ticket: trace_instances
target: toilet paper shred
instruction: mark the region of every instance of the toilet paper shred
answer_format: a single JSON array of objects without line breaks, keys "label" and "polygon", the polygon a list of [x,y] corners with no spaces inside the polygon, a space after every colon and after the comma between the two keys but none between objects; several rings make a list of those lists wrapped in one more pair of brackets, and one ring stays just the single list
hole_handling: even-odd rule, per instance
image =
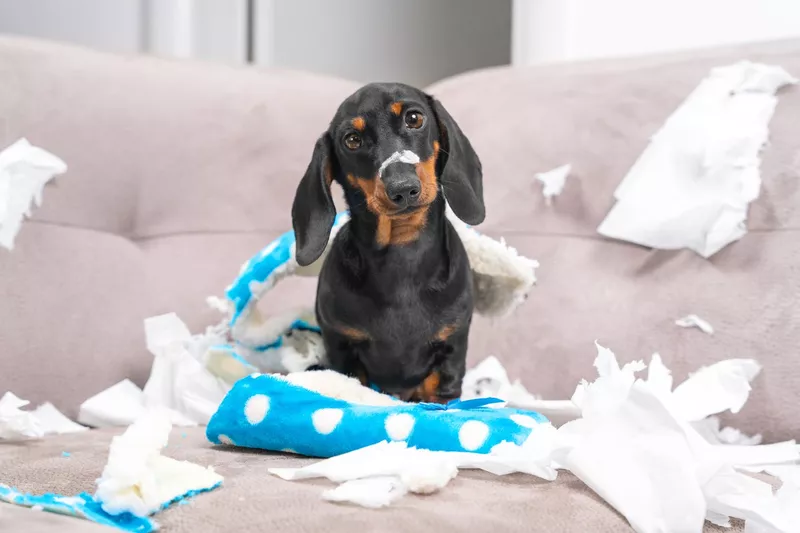
[{"label": "toilet paper shred", "polygon": [[685,328],[690,328],[694,327],[709,335],[713,335],[714,330],[710,323],[694,314],[690,314],[675,321],[675,325]]},{"label": "toilet paper shred", "polygon": [[32,204],[38,207],[42,204],[44,186],[57,175],[65,173],[68,167],[61,159],[43,149],[32,145],[24,137],[0,152],[0,245],[10,250],[13,249],[15,239],[25,217],[30,217]]},{"label": "toilet paper shred", "polygon": [[768,139],[768,124],[776,106],[776,91],[786,85],[798,82],[781,67],[745,62],[714,68],[652,138],[648,146],[615,191],[616,203],[597,229],[601,235],[653,248],[670,250],[688,248],[707,259],[730,243],[745,235],[748,205],[760,196],[760,152]]},{"label": "toilet paper shred", "polygon": [[571,164],[567,164],[549,171],[535,174],[536,180],[542,183],[542,194],[547,205],[551,205],[553,198],[561,194],[566,183],[566,179],[571,171]]},{"label": "toilet paper shred", "polygon": [[38,439],[50,434],[60,434],[84,431],[89,429],[72,421],[64,415],[50,403],[43,404],[34,410],[22,410],[31,402],[21,399],[11,392],[7,392],[0,399],[0,440],[19,440]]},{"label": "toilet paper shred", "polygon": [[171,313],[145,319],[144,324],[147,347],[154,357],[150,376],[143,390],[128,380],[124,380],[88,399],[80,406],[78,421],[94,427],[121,426],[132,424],[147,408],[161,407],[170,413],[172,424],[185,427],[207,424],[231,386],[212,374],[206,369],[205,360],[209,346],[225,343],[223,327],[209,327],[204,334],[193,335],[176,314]]},{"label": "toilet paper shred", "polygon": [[[551,481],[559,468],[571,471],[624,516],[639,533],[702,532],[706,520],[716,524],[728,524],[731,518],[745,519],[748,533],[796,533],[800,506],[800,447],[793,441],[763,446],[721,444],[718,420],[710,416],[727,411],[738,412],[749,398],[750,383],[761,369],[755,360],[726,360],[703,368],[673,389],[673,376],[656,353],[648,365],[639,360],[620,366],[613,352],[597,344],[597,379],[579,383],[571,399],[559,402],[562,414],[568,404],[578,417],[557,429],[549,424],[538,425],[522,446],[504,442],[487,455],[428,451],[409,448],[402,442],[385,442],[299,468],[271,469],[273,474],[289,481],[323,477],[342,485],[325,493],[325,500],[375,507],[387,506],[415,488],[415,476],[427,472],[430,491],[443,489],[458,469],[479,468],[498,475],[522,471]],[[498,395],[524,402],[541,402],[518,383],[510,383],[500,362],[491,357],[472,370],[465,379],[465,394],[476,396]],[[784,483],[774,495],[770,484],[750,476],[751,471],[778,477]],[[738,436],[729,440],[743,444]],[[637,376],[646,369],[646,377]]]}]

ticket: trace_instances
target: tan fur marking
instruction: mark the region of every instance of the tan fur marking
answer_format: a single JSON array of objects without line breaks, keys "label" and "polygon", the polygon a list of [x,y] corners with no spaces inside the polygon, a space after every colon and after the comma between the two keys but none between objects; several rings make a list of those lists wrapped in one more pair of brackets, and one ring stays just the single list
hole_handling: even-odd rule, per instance
[{"label": "tan fur marking", "polygon": [[330,164],[327,160],[325,163],[324,170],[324,178],[327,185],[329,187],[331,186],[333,179]]},{"label": "tan fur marking", "polygon": [[346,326],[337,326],[336,329],[337,332],[351,340],[358,341],[362,341],[369,340],[370,336],[364,331],[359,329]]},{"label": "tan fur marking", "polygon": [[364,118],[359,116],[353,119],[352,119],[351,123],[354,128],[358,131],[362,131],[366,128],[366,123]]},{"label": "tan fur marking", "polygon": [[457,329],[457,324],[450,324],[452,325],[447,325],[440,329],[436,335],[434,340],[441,342],[445,342]]},{"label": "tan fur marking", "polygon": [[402,113],[403,106],[403,102],[395,102],[391,104],[390,108],[392,113],[398,116]]},{"label": "tan fur marking", "polygon": [[412,395],[412,400],[435,403],[445,403],[437,395],[441,378],[439,373],[437,371],[433,371],[423,382],[422,384],[415,389]]}]

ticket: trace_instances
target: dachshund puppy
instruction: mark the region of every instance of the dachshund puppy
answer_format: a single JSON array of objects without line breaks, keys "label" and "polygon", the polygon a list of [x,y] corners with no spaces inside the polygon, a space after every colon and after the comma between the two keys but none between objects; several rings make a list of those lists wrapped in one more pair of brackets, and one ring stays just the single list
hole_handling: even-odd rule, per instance
[{"label": "dachshund puppy", "polygon": [[326,132],[317,140],[309,166],[298,187],[292,210],[298,264],[305,266],[319,258],[326,246],[336,212],[330,186],[334,181],[343,188],[351,219],[337,234],[320,272],[315,309],[331,368],[404,400],[443,402],[460,397],[466,362],[468,334],[473,312],[473,290],[471,270],[463,244],[445,215],[446,199],[456,216],[472,226],[485,220],[481,163],[467,138],[440,102],[419,90],[403,84],[369,84],[343,101]]}]

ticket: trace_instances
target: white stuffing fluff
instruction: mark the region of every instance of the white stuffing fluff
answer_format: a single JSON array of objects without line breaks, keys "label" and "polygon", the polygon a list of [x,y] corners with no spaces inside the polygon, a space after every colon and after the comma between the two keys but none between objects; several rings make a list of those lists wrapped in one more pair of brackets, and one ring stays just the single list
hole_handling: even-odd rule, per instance
[{"label": "white stuffing fluff", "polygon": [[319,370],[321,371],[299,372],[291,373],[281,377],[292,384],[297,385],[332,398],[343,400],[362,405],[387,406],[403,403],[393,398],[363,386],[357,379],[340,374],[332,370]]},{"label": "white stuffing fluff", "polygon": [[485,316],[506,316],[525,300],[536,281],[535,270],[539,265],[537,261],[519,255],[515,249],[507,245],[503,239],[497,241],[487,236],[469,230],[466,224],[457,218],[448,205],[448,217],[459,235],[466,250],[473,273],[475,296],[475,311]]},{"label": "white stuffing fluff", "polygon": [[129,512],[138,516],[148,516],[158,511],[171,502],[191,492],[209,490],[220,484],[224,479],[210,467],[206,468],[186,461],[180,461],[162,456],[160,452],[167,444],[172,425],[168,411],[160,409],[148,412],[128,428],[123,434],[112,439],[107,464],[97,482],[96,500],[100,502],[103,509],[110,514]]}]

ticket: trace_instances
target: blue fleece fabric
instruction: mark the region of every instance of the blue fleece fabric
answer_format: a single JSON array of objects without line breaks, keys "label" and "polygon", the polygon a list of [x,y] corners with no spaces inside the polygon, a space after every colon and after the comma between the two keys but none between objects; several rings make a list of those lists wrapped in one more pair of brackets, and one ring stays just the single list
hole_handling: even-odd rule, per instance
[{"label": "blue fleece fabric", "polygon": [[306,456],[323,457],[335,456],[386,440],[402,440],[414,447],[431,450],[488,453],[493,446],[505,441],[520,444],[527,438],[535,424],[547,422],[546,418],[535,412],[517,409],[488,407],[499,400],[491,398],[452,402],[447,405],[406,403],[390,406],[366,406],[331,398],[292,384],[277,376],[255,374],[238,381],[226,396],[207,426],[207,438],[213,443],[276,451],[288,451]]}]

